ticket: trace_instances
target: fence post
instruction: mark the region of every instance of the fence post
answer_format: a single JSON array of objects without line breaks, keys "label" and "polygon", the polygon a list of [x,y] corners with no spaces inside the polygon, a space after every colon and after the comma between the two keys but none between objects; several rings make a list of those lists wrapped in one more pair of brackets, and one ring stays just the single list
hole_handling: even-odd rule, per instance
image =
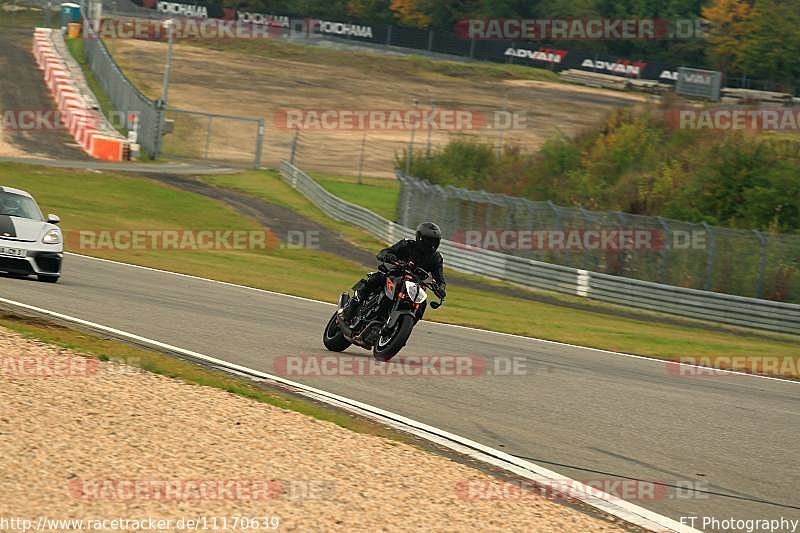
[{"label": "fence post", "polygon": [[474,58],[476,44],[476,40],[475,39],[471,39],[470,44],[470,49],[469,56],[470,58]]},{"label": "fence post", "polygon": [[[403,210],[401,220],[401,225],[408,227],[409,225],[408,220],[409,222],[409,212],[411,201],[410,186],[409,189],[409,193],[405,197],[405,201],[403,206]],[[416,189],[417,184],[413,182],[412,186]]]},{"label": "fence post", "polygon": [[701,223],[709,236],[707,253],[705,279],[704,286],[704,290],[710,291],[713,283],[713,273],[715,249],[715,237],[713,232],[713,228],[709,226],[706,222]]},{"label": "fence post", "polygon": [[157,159],[161,154],[164,128],[166,109],[163,101],[159,100],[155,104],[156,114],[156,124],[154,129],[153,150],[153,159]]},{"label": "fence post", "polygon": [[[51,0],[47,0],[44,10],[44,26],[48,28],[52,27],[51,26],[52,4]],[[14,13],[14,11],[11,12]]]},{"label": "fence post", "polygon": [[659,278],[662,283],[667,283],[666,279],[669,265],[669,256],[671,239],[669,238],[670,234],[670,228],[668,222],[661,217],[656,217],[664,232],[663,242],[661,243],[662,249],[661,254],[661,263],[659,267]]},{"label": "fence post", "polygon": [[[588,227],[592,222],[591,220],[592,218],[588,211],[582,207],[579,207],[579,211],[580,211],[583,222],[583,230],[588,229]],[[589,266],[589,252],[585,246],[582,254],[583,268],[587,270],[594,270],[594,265]]]},{"label": "fence post", "polygon": [[362,180],[364,157],[366,138],[366,132],[363,134],[360,154],[358,170],[358,184],[360,185],[363,183]]},{"label": "fence post", "polygon": [[[624,245],[621,245],[617,256],[619,263],[617,272],[612,272],[617,275],[622,275],[628,271],[628,263],[631,255],[629,251],[626,251]],[[622,212],[616,212],[615,215],[619,221],[621,230],[626,230],[627,221],[626,214]],[[607,273],[611,273],[608,269],[607,261],[605,267]]]},{"label": "fence post", "polygon": [[763,298],[764,288],[764,280],[766,257],[767,237],[763,235],[760,231],[754,228],[753,232],[758,240],[760,247],[759,259],[756,286],[756,298]]},{"label": "fence post", "polygon": [[262,153],[263,147],[263,143],[265,132],[265,120],[261,118],[258,123],[258,130],[256,142],[254,168],[257,169],[261,167]]},{"label": "fence post", "polygon": [[[410,171],[411,164],[413,157],[413,153],[415,137],[416,127],[412,123],[411,129],[411,133],[408,151],[407,150],[406,167],[406,174],[409,175]],[[415,111],[418,105],[418,100],[414,99]]]},{"label": "fence post", "polygon": [[209,150],[211,133],[213,118],[213,116],[209,115],[208,119],[207,128],[207,135],[205,149],[205,154],[204,158],[208,160],[208,154]]},{"label": "fence post", "polygon": [[[426,154],[429,159],[431,156],[432,132],[433,128],[428,126],[427,139],[427,147]],[[436,102],[433,99],[431,102],[431,114],[435,113]]]},{"label": "fence post", "polygon": [[391,45],[392,30],[392,26],[390,24],[387,28],[387,36],[386,45],[389,46]]},{"label": "fence post", "polygon": [[290,164],[295,165],[296,156],[299,134],[299,129],[295,129],[295,134],[292,143],[291,147],[290,160]]},{"label": "fence post", "polygon": [[[502,126],[498,128],[498,138],[497,155],[498,159],[502,154],[502,152],[504,145],[504,129]],[[508,105],[508,91],[506,90],[504,97],[503,110],[502,110],[504,118],[506,117]]]},{"label": "fence post", "polygon": [[429,30],[428,41],[428,46],[427,48],[429,52],[432,51],[433,44],[434,40],[434,32],[433,30]]}]

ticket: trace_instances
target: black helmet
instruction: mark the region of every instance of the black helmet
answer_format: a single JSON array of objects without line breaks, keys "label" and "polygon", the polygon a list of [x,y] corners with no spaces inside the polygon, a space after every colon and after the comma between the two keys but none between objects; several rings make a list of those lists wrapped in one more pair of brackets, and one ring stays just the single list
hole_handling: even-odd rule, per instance
[{"label": "black helmet", "polygon": [[419,225],[416,230],[416,241],[431,252],[435,252],[439,246],[442,237],[442,233],[439,226],[430,222],[426,222]]}]

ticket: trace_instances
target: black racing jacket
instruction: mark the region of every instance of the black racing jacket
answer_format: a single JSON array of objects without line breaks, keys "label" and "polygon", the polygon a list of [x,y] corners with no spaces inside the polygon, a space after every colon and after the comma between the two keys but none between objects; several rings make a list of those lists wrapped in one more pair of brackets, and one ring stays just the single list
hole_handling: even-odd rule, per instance
[{"label": "black racing jacket", "polygon": [[391,262],[392,259],[397,259],[403,261],[412,261],[414,265],[423,269],[430,273],[437,282],[442,286],[446,285],[443,270],[443,255],[437,251],[432,253],[428,250],[420,246],[415,240],[403,239],[391,246],[380,251],[377,255],[377,259],[382,262]]}]

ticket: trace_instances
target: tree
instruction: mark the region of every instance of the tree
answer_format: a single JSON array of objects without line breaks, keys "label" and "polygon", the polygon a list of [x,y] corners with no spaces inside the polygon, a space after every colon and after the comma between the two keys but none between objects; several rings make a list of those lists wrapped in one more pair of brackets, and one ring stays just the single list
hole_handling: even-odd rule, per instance
[{"label": "tree", "polygon": [[732,71],[741,71],[739,63],[739,55],[742,44],[748,38],[749,24],[752,9],[750,4],[745,0],[714,0],[710,5],[702,10],[703,15],[709,22],[710,26],[709,30],[707,56],[712,65],[719,70],[727,72]]},{"label": "tree", "polygon": [[405,25],[421,28],[426,28],[430,26],[432,18],[431,13],[433,7],[430,0],[391,0],[390,8],[400,22]]},{"label": "tree", "polygon": [[348,0],[346,8],[348,15],[360,20],[372,22],[378,22],[386,24],[392,23],[393,15],[390,9],[391,0]]},{"label": "tree", "polygon": [[774,81],[782,85],[781,89],[789,91],[800,85],[800,0],[757,0],[746,26],[749,32],[747,38],[743,41],[739,55],[739,66],[744,72],[753,77]]}]

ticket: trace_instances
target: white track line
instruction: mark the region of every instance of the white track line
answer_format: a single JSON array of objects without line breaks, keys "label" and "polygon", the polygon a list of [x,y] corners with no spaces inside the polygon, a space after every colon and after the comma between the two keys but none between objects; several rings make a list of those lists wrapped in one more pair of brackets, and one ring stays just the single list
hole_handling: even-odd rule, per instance
[{"label": "white track line", "polygon": [[293,381],[138,335],[75,317],[0,297],[0,302],[9,306],[76,324],[155,348],[183,355],[236,373],[259,378],[288,386],[308,397],[363,415],[456,451],[531,480],[557,493],[563,493],[565,486],[569,488],[569,496],[604,512],[651,531],[660,532],[701,533],[695,529],[611,495],[597,490],[536,464],[437,428],[380,408]]},{"label": "white track line", "polygon": [[[612,351],[533,337],[447,323],[427,321],[431,324],[508,337],[538,342],[558,346],[588,350],[600,353],[625,357],[637,360],[653,362],[661,364],[679,365],[685,367],[706,370],[710,367],[689,363]],[[263,289],[181,273],[106,259],[67,252],[67,254],[87,259],[176,276],[253,291],[309,302],[332,306],[337,304]],[[800,381],[792,380],[784,378],[724,369],[712,369],[717,373],[722,373],[792,383],[800,385]]]}]

